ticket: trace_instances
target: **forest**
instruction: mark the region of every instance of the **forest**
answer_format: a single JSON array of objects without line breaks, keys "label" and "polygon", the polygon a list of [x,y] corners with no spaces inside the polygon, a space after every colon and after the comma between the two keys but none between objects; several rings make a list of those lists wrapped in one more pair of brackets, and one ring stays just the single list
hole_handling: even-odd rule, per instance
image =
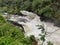
[{"label": "forest", "polygon": [[20,10],[25,10],[36,13],[37,14],[42,17],[44,17],[57,20],[60,21],[60,0],[0,0],[0,9],[4,11],[5,12],[7,12],[11,14],[20,14]]}]

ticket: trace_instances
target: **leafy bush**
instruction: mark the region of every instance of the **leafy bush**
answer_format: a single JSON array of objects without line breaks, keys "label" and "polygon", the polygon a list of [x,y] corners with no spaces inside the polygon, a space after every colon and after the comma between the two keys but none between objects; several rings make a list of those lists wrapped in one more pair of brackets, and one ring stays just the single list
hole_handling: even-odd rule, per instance
[{"label": "leafy bush", "polygon": [[4,18],[0,15],[0,23],[5,23],[5,22]]},{"label": "leafy bush", "polygon": [[[0,15],[0,45],[23,45],[24,44],[25,45],[26,44],[26,45],[31,45],[30,41],[29,41],[30,39],[25,38],[25,36],[24,36],[23,32],[21,31],[21,29],[19,29],[18,27],[16,27],[13,25],[9,23],[7,21],[4,21],[4,18]],[[25,43],[23,43],[24,41],[26,41]],[[3,23],[1,23],[2,21]],[[24,40],[24,38],[26,39]],[[23,41],[23,42],[22,41]]]}]

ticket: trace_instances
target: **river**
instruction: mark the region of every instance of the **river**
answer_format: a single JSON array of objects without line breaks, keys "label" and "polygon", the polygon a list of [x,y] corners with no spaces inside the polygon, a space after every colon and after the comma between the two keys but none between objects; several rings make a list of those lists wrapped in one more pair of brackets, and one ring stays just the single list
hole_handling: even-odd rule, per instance
[{"label": "river", "polygon": [[53,42],[54,45],[60,45],[60,28],[56,26],[54,26],[54,23],[41,21],[39,16],[38,15],[31,12],[25,11],[21,11],[22,14],[26,16],[11,15],[8,20],[16,22],[19,24],[20,24],[24,27],[25,35],[26,36],[34,35],[36,38],[39,38],[39,34],[41,34],[41,29],[40,31],[36,25],[44,25],[45,30],[48,32],[49,32],[47,36],[45,37],[46,39],[46,41],[44,45],[47,45],[46,42],[49,41]]}]

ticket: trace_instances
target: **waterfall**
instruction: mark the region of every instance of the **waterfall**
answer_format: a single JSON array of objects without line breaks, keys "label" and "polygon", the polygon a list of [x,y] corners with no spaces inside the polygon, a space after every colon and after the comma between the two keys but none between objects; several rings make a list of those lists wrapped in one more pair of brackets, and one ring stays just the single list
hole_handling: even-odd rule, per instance
[{"label": "waterfall", "polygon": [[25,35],[28,36],[33,35],[38,38],[39,36],[40,33],[41,35],[41,30],[38,29],[36,25],[44,25],[45,30],[50,33],[48,35],[47,37],[46,35],[46,41],[51,41],[55,44],[53,45],[59,45],[60,43],[60,28],[55,26],[54,27],[54,23],[41,21],[39,16],[36,16],[38,15],[31,12],[25,11],[21,11],[22,14],[26,16],[11,15],[10,17],[11,18],[7,19],[18,23],[19,24],[20,24],[24,27]]}]

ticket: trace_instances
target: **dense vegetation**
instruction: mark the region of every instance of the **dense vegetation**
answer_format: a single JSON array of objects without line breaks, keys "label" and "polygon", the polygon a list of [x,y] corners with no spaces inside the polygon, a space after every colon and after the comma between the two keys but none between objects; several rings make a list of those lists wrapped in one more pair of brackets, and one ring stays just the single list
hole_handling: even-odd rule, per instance
[{"label": "dense vegetation", "polygon": [[22,31],[17,27],[5,21],[3,17],[0,15],[0,45],[31,45],[31,41],[30,38],[26,37],[26,39]]},{"label": "dense vegetation", "polygon": [[25,10],[33,12],[41,16],[42,17],[50,18],[51,19],[55,19],[59,21],[60,21],[60,0],[0,0],[0,9],[1,9],[6,12],[14,14],[20,14],[20,10]]},{"label": "dense vegetation", "polygon": [[[27,10],[27,11],[33,12],[44,18],[45,19],[46,17],[47,19],[53,19],[53,20],[56,20],[60,22],[60,0],[0,0],[0,13],[2,11],[2,12],[6,12],[11,14],[19,14],[20,15],[20,10]],[[32,44],[33,41],[36,41],[34,37],[32,36],[32,38],[30,37],[30,38],[27,37],[25,38],[25,37],[22,31],[21,31],[22,30],[15,26],[7,22],[7,21],[4,20],[4,18],[0,15],[0,45],[34,45]],[[54,45],[49,42],[48,42],[48,45]],[[31,38],[31,39],[30,38]],[[34,39],[33,38],[34,38]],[[32,39],[32,40],[31,39]]]}]

